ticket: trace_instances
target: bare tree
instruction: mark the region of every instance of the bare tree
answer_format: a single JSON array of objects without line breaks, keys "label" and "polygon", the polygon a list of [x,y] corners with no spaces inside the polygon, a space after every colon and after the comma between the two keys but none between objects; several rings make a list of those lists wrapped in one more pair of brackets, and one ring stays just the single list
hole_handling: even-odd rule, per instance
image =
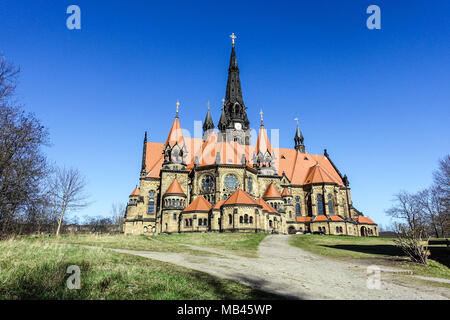
[{"label": "bare tree", "polygon": [[56,232],[56,236],[60,236],[61,225],[66,213],[84,208],[89,204],[87,201],[88,197],[85,193],[86,182],[85,179],[77,169],[73,168],[68,169],[64,168],[56,168],[54,175],[51,180],[51,184],[52,188],[51,193],[55,207],[55,211],[58,215],[58,224]]},{"label": "bare tree", "polygon": [[114,203],[113,203],[111,207],[111,214],[114,225],[115,224],[122,230],[126,208],[126,204],[122,203],[116,203],[118,202]]},{"label": "bare tree", "polygon": [[424,227],[424,221],[423,210],[421,210],[419,198],[417,194],[412,194],[405,191],[402,191],[395,195],[394,196],[394,205],[389,209],[385,212],[390,216],[396,219],[403,221],[407,224],[408,228],[414,232],[423,231]]},{"label": "bare tree", "polygon": [[393,242],[413,261],[422,264],[427,264],[428,259],[428,255],[425,244],[428,240],[424,241],[425,238],[422,230],[413,230],[409,228],[407,224],[396,223],[395,226],[397,237]]},{"label": "bare tree", "polygon": [[417,200],[417,204],[418,208],[422,211],[422,215],[424,219],[424,229],[429,235],[433,235],[438,238],[445,236],[445,226],[448,219],[448,213],[445,208],[444,199],[441,192],[437,186],[433,186],[429,188],[418,192],[415,196]]},{"label": "bare tree", "polygon": [[450,155],[446,155],[444,158],[439,161],[439,166],[437,170],[433,172],[433,176],[434,180],[433,188],[435,193],[435,197],[439,198],[440,209],[438,219],[440,226],[442,229],[442,237],[450,237]]},{"label": "bare tree", "polygon": [[17,80],[20,70],[12,64],[7,62],[4,57],[0,55],[0,235],[15,232],[15,226],[22,224],[27,211],[36,217],[37,209],[42,199],[42,182],[48,173],[47,161],[41,150],[43,146],[48,145],[48,132],[32,114],[26,114],[14,99]]}]

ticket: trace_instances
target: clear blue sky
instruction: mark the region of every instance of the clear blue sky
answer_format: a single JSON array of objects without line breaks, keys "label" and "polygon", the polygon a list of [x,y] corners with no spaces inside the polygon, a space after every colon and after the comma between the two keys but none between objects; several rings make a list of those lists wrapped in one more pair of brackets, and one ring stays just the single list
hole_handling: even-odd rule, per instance
[{"label": "clear blue sky", "polygon": [[[233,32],[238,36],[236,47],[244,97],[252,127],[258,127],[259,108],[264,108],[265,128],[280,128],[280,147],[292,147],[295,127],[294,117],[299,116],[307,150],[311,153],[322,153],[325,147],[338,168],[349,177],[355,206],[379,223],[385,224],[389,222],[383,211],[391,205],[392,194],[402,189],[414,191],[428,186],[437,163],[450,149],[449,115],[450,97],[450,1],[234,1],[130,1],[31,1],[3,0],[0,4],[0,51],[23,69],[18,97],[29,111],[34,112],[50,130],[52,146],[46,150],[50,159],[60,165],[78,167],[88,178],[93,204],[78,215],[108,215],[112,202],[125,202],[138,181],[143,133],[148,130],[151,141],[164,142],[173,119],[176,99],[181,100],[181,124],[191,131],[194,120],[204,120],[206,102],[210,99],[213,118],[217,122],[225,90],[230,48],[229,34]],[[72,4],[80,5],[82,13],[82,30],[72,32],[66,28],[66,8]],[[371,3],[381,7],[381,30],[368,30],[366,9]]]}]

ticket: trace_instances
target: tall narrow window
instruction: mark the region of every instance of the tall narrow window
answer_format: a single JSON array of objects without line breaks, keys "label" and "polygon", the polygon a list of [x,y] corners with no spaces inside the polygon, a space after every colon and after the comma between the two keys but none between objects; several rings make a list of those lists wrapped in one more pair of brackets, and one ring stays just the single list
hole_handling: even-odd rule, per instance
[{"label": "tall narrow window", "polygon": [[233,222],[233,218],[231,214],[229,214],[229,224],[232,224]]},{"label": "tall narrow window", "polygon": [[247,224],[248,222],[248,216],[246,213],[244,216],[244,223]]},{"label": "tall narrow window", "polygon": [[300,216],[301,214],[301,208],[299,203],[296,203],[296,216]]},{"label": "tall narrow window", "polygon": [[251,178],[249,176],[247,179],[248,192],[251,193],[253,192],[253,182]]},{"label": "tall narrow window", "polygon": [[324,208],[323,195],[319,194],[318,196],[317,194],[317,200],[318,214],[324,214]]},{"label": "tall narrow window", "polygon": [[328,204],[327,202],[328,208],[328,212],[329,214],[333,214],[334,212],[332,197],[332,195],[330,194],[329,193],[327,197],[328,201]]},{"label": "tall narrow window", "polygon": [[148,205],[148,209],[147,213],[150,214],[154,214],[155,210],[155,191],[151,190],[149,193]]}]

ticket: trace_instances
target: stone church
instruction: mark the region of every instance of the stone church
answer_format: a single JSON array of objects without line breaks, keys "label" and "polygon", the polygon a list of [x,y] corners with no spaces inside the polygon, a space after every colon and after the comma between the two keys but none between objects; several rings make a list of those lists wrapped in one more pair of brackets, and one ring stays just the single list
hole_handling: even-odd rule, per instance
[{"label": "stone church", "polygon": [[305,148],[304,139],[297,120],[293,148],[277,148],[272,146],[263,123],[262,110],[256,145],[251,145],[252,138],[248,116],[242,93],[235,47],[235,37],[232,33],[232,44],[225,98],[216,130],[209,107],[203,125],[203,137],[196,138],[184,137],[177,103],[176,114],[165,143],[148,141],[146,132],[144,138],[139,186],[130,194],[125,216],[124,230],[125,234],[151,234],[193,232],[258,232],[288,234],[299,233],[316,233],[337,235],[378,236],[377,225],[353,206],[348,178],[339,171],[325,149],[323,155],[309,154]]}]

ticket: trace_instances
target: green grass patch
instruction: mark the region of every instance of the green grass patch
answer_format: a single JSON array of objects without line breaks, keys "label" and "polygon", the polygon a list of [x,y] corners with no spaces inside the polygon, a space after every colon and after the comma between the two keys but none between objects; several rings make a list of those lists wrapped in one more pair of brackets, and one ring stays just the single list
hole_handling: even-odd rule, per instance
[{"label": "green grass patch", "polygon": [[[140,257],[117,253],[110,250],[99,248],[92,249],[68,244],[44,243],[40,241],[31,241],[27,240],[9,240],[0,242],[0,299],[153,299],[264,299],[281,298],[272,294],[262,292],[232,281],[223,280],[204,273],[162,262]],[[66,283],[69,276],[66,272],[69,265],[78,265],[81,270],[81,290],[71,290],[67,288]]]},{"label": "green grass patch", "polygon": [[181,233],[178,234],[150,236],[150,238],[168,244],[176,245],[181,244],[187,244],[200,247],[204,247],[229,251],[234,254],[249,257],[257,257],[257,249],[260,243],[267,235],[263,233]]},{"label": "green grass patch", "polygon": [[185,245],[191,245],[215,249],[227,250],[234,254],[250,257],[256,257],[258,245],[264,238],[267,234],[257,233],[180,233],[182,234],[158,235],[154,236],[134,235],[65,235],[58,238],[52,236],[48,237],[24,237],[27,241],[39,243],[60,243],[86,245],[99,247],[125,249],[143,251],[190,253],[196,255],[208,255],[215,254],[204,251],[196,250]]},{"label": "green grass patch", "polygon": [[374,259],[375,264],[379,263],[395,267],[399,267],[413,271],[417,275],[450,279],[450,269],[441,255],[428,260],[430,262],[425,266],[412,262],[407,259],[399,248],[395,246],[392,238],[362,237],[336,236],[304,235],[292,235],[289,241],[292,245],[316,254],[332,258],[345,260],[352,259]]},{"label": "green grass patch", "polygon": [[328,236],[314,235],[293,235],[290,239],[291,245],[298,247],[317,254],[334,258],[376,258],[392,256],[401,256],[402,252],[398,248],[394,246],[393,239],[389,238],[363,237],[337,236],[327,235]]}]

